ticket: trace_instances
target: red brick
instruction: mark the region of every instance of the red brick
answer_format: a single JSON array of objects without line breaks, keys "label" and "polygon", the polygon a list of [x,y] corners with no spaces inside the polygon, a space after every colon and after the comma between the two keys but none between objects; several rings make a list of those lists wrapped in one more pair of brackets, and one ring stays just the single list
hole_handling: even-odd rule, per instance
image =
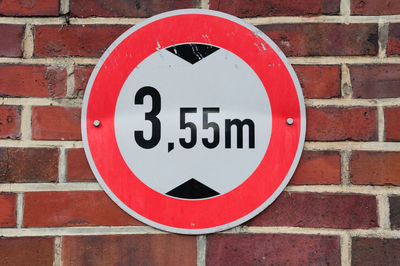
[{"label": "red brick", "polygon": [[317,0],[295,1],[265,0],[254,0],[246,1],[236,0],[230,1],[210,0],[210,9],[221,11],[235,16],[242,17],[272,16],[305,16],[320,15],[324,14],[329,15],[338,14],[340,10],[340,0]]},{"label": "red brick", "polygon": [[94,68],[93,66],[75,66],[74,73],[75,84],[74,95],[77,96],[83,96],[86,88],[87,83]]},{"label": "red brick", "polygon": [[385,119],[385,137],[387,141],[400,141],[400,107],[388,107],[384,109]]},{"label": "red brick", "polygon": [[72,25],[70,26],[37,26],[35,29],[35,56],[43,57],[56,56],[76,56],[97,57],[101,56],[106,49],[110,46],[113,41],[129,28],[129,26],[103,25]]},{"label": "red brick", "polygon": [[9,57],[21,57],[22,55],[22,42],[24,30],[24,27],[20,25],[0,25],[0,34],[1,38],[0,47],[0,56]]},{"label": "red brick", "polygon": [[0,65],[0,96],[45,97],[53,97],[57,98],[66,96],[66,81],[67,75],[65,69],[54,68],[46,66],[34,65]]},{"label": "red brick", "polygon": [[16,237],[14,238],[0,238],[0,265],[5,266],[23,266],[27,265],[34,266],[53,265],[54,255],[54,238],[50,237]]},{"label": "red brick", "polygon": [[400,97],[400,65],[360,65],[358,66],[350,66],[351,84],[352,82],[353,96],[355,98],[383,98]]},{"label": "red brick", "polygon": [[312,23],[301,23],[299,24],[280,24],[262,25],[257,27],[261,30],[275,42],[282,50],[286,56],[324,56],[377,55],[378,49],[378,31],[377,24],[352,24]]},{"label": "red brick", "polygon": [[335,236],[300,235],[280,234],[215,234],[207,237],[206,260],[206,265],[340,265],[340,249],[339,238]]},{"label": "red brick", "polygon": [[350,176],[352,184],[365,185],[400,185],[400,152],[368,152],[360,151],[358,152],[353,152],[350,162]]},{"label": "red brick", "polygon": [[[16,225],[16,194],[8,193],[0,193],[0,227],[15,227]],[[1,257],[0,260],[1,262]]]},{"label": "red brick", "polygon": [[19,106],[8,106],[2,105],[4,106],[0,106],[0,139],[8,138],[13,139],[17,139],[19,138],[21,134],[20,130],[21,120],[21,107]]},{"label": "red brick", "polygon": [[58,16],[59,12],[59,0],[41,0],[39,1],[0,1],[0,14],[7,16]]},{"label": "red brick", "polygon": [[58,158],[59,156],[58,149],[50,148],[4,148],[0,148],[0,182],[56,182],[58,175]]},{"label": "red brick", "polygon": [[50,227],[73,226],[87,226],[102,225],[106,226],[139,225],[143,225],[121,209],[102,191],[84,191],[82,192],[41,192],[25,193],[24,198],[25,202],[23,223],[25,227]]},{"label": "red brick", "polygon": [[384,15],[399,14],[400,12],[400,2],[396,0],[351,0],[351,14],[362,15]]},{"label": "red brick", "polygon": [[390,211],[390,220],[391,228],[397,230],[399,230],[400,228],[400,196],[389,197]]},{"label": "red brick", "polygon": [[190,236],[167,234],[145,234],[140,235],[123,235],[91,236],[69,236],[63,237],[62,244],[62,260],[64,266],[87,265],[162,265],[166,266],[185,265],[196,265],[197,256],[196,247],[196,236]]},{"label": "red brick", "polygon": [[79,17],[97,16],[110,17],[147,17],[171,10],[189,8],[196,8],[196,0],[156,0],[152,1],[140,0],[135,1],[125,0],[114,1],[110,0],[89,0],[83,1],[75,0],[71,0],[71,15]]},{"label": "red brick", "polygon": [[362,107],[348,108],[341,108],[329,107],[317,108],[311,107],[313,108],[307,108],[307,120],[306,139],[309,140],[330,141],[351,140],[359,141],[366,140],[377,140],[377,112],[375,108],[366,108]]},{"label": "red brick", "polygon": [[78,182],[87,181],[95,181],[95,178],[90,168],[88,163],[83,149],[69,149],[67,153],[67,180],[70,181],[80,181]]},{"label": "red brick", "polygon": [[294,67],[295,71],[298,76],[303,92],[305,98],[329,98],[340,97],[341,93],[340,83],[341,77],[340,70],[339,66],[318,66],[298,65]]},{"label": "red brick", "polygon": [[400,23],[390,23],[389,26],[389,31],[387,47],[387,54],[390,55],[400,55]]},{"label": "red brick", "polygon": [[352,256],[351,260],[353,266],[378,265],[398,265],[400,260],[400,239],[391,239],[369,238],[352,238]]},{"label": "red brick", "polygon": [[48,106],[36,106],[32,108],[32,139],[53,140],[80,140],[81,136],[80,125],[81,109],[76,107]]},{"label": "red brick", "polygon": [[297,168],[290,182],[291,185],[300,185],[339,184],[341,183],[340,156],[338,152],[328,151],[317,152],[309,151],[303,151],[301,159]]},{"label": "red brick", "polygon": [[364,229],[378,227],[377,210],[377,204],[375,196],[352,194],[300,193],[283,193],[277,198],[275,202],[260,214],[247,223],[251,226],[290,226],[301,227],[324,228],[341,228],[348,229],[357,228]]}]

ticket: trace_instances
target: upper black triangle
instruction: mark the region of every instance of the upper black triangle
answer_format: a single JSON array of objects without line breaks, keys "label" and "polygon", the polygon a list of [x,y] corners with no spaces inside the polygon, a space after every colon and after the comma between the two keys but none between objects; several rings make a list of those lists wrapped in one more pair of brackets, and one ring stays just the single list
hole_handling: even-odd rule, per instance
[{"label": "upper black triangle", "polygon": [[213,46],[204,44],[192,43],[190,44],[183,44],[172,46],[166,49],[170,52],[180,57],[190,63],[193,64],[197,63],[197,62],[218,50],[220,48]]},{"label": "upper black triangle", "polygon": [[192,178],[179,186],[166,193],[167,195],[179,198],[190,199],[197,199],[206,198],[214,196],[219,195],[219,193],[198,181]]}]

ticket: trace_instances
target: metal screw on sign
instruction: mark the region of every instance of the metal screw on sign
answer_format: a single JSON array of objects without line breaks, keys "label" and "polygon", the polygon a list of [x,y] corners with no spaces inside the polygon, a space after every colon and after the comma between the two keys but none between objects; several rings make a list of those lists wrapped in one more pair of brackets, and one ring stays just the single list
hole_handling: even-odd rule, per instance
[{"label": "metal screw on sign", "polygon": [[95,127],[99,127],[101,123],[99,120],[95,120],[93,123],[93,124]]},{"label": "metal screw on sign", "polygon": [[288,118],[286,122],[287,122],[288,125],[293,125],[294,121],[292,118]]}]

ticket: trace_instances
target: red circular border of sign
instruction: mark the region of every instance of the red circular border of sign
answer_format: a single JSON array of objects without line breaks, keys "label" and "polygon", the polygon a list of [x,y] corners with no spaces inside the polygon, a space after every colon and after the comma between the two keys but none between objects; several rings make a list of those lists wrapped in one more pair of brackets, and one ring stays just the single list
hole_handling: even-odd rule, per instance
[{"label": "red circular border of sign", "polygon": [[[260,37],[248,28],[224,18],[207,14],[180,14],[159,19],[137,29],[119,43],[106,58],[95,76],[87,104],[86,119],[87,141],[94,164],[104,183],[119,200],[135,213],[144,218],[164,226],[181,229],[206,229],[229,224],[251,213],[267,201],[285,179],[293,162],[300,144],[301,126],[301,113],[298,94],[290,73],[277,53]],[[139,63],[156,51],[179,43],[208,43],[225,49],[235,54],[245,61],[256,73],[265,87],[270,100],[272,116],[272,131],[269,146],[260,164],[251,176],[237,188],[223,195],[203,200],[181,200],[158,193],[141,182],[129,169],[119,151],[114,132],[114,121],[115,109],[120,90],[128,76]],[[294,118],[295,123],[289,127],[285,122],[288,117]],[[93,127],[94,120],[101,120],[101,127]]]}]

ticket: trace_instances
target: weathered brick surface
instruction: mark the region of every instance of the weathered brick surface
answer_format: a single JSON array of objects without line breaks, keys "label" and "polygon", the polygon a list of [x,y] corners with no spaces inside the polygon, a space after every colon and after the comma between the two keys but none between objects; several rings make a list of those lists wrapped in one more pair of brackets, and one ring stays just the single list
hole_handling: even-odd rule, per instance
[{"label": "weathered brick surface", "polygon": [[24,30],[24,27],[20,25],[12,25],[0,24],[0,34],[1,38],[0,47],[0,56],[9,57],[21,57],[22,55],[22,42]]},{"label": "weathered brick surface", "polygon": [[81,116],[81,109],[76,107],[48,106],[34,106],[32,109],[32,139],[53,140],[80,140],[81,138],[80,124]]},{"label": "weathered brick surface", "polygon": [[59,154],[58,149],[54,148],[10,148],[2,147],[0,150],[0,183],[9,182],[56,182],[58,175],[58,158]]},{"label": "weathered brick surface", "polygon": [[59,0],[52,0],[28,1],[20,0],[18,1],[0,1],[0,15],[11,16],[58,16],[59,12]]},{"label": "weathered brick surface", "polygon": [[370,238],[352,238],[352,256],[351,260],[353,266],[380,265],[398,265],[400,260],[400,239],[392,239]]},{"label": "weathered brick surface", "polygon": [[310,24],[282,24],[262,25],[257,27],[261,30],[275,42],[282,50],[286,56],[329,56],[360,55],[376,55],[378,51],[378,29],[376,24],[330,24],[318,24],[314,23]]},{"label": "weathered brick surface", "polygon": [[389,26],[389,32],[387,46],[387,53],[389,56],[392,55],[400,55],[400,23],[390,23]]},{"label": "weathered brick surface", "polygon": [[207,236],[206,265],[340,265],[340,253],[339,238],[335,236],[296,235],[282,234],[243,234],[239,235],[231,234],[216,234]]},{"label": "weathered brick surface", "polygon": [[67,152],[67,172],[66,176],[68,181],[80,181],[78,182],[87,181],[95,181],[95,178],[91,170],[86,158],[85,153],[83,149],[69,149]]},{"label": "weathered brick surface", "polygon": [[24,265],[36,266],[53,265],[54,257],[54,237],[13,237],[11,238],[0,238],[0,265],[5,266],[26,266]]},{"label": "weathered brick surface", "polygon": [[197,0],[156,0],[152,1],[140,0],[136,1],[124,0],[117,1],[105,0],[89,0],[85,1],[75,0],[71,0],[71,15],[79,17],[99,16],[108,17],[147,17],[171,10],[189,8],[196,8]]},{"label": "weathered brick surface", "polygon": [[75,84],[74,93],[75,96],[83,96],[86,88],[87,83],[94,68],[93,66],[75,66],[74,71]]},{"label": "weathered brick surface", "polygon": [[400,107],[387,107],[384,109],[385,121],[385,137],[387,141],[400,141]]},{"label": "weathered brick surface", "polygon": [[399,230],[400,228],[400,196],[392,196],[394,197],[389,197],[390,211],[390,220],[391,228],[397,230]]},{"label": "weathered brick surface", "polygon": [[340,157],[339,152],[327,151],[319,152],[307,151],[303,151],[303,153],[298,166],[290,182],[291,185],[331,184],[341,184]]},{"label": "weathered brick surface", "polygon": [[339,66],[317,66],[299,65],[295,65],[294,69],[299,79],[303,92],[305,98],[335,98],[340,97],[341,91],[340,86],[341,80],[340,82],[341,75]]},{"label": "weathered brick surface", "polygon": [[111,25],[72,25],[70,26],[39,26],[35,27],[35,49],[34,54],[39,57],[64,56],[76,56],[97,57],[101,56],[114,40],[131,26]]},{"label": "weathered brick surface", "polygon": [[163,265],[167,266],[182,265],[196,265],[196,237],[172,234],[152,234],[142,235],[124,235],[92,236],[69,236],[63,237],[62,244],[62,257],[63,265],[109,265]]},{"label": "weathered brick surface", "polygon": [[[16,194],[10,193],[0,193],[0,227],[15,227],[16,225]],[[1,248],[0,250],[0,255],[1,253]]]},{"label": "weathered brick surface", "polygon": [[0,96],[35,97],[56,97],[54,98],[64,97],[66,93],[66,81],[67,75],[65,69],[36,65],[0,65]]},{"label": "weathered brick surface", "polygon": [[340,9],[340,0],[317,0],[295,1],[264,0],[256,1],[258,0],[242,1],[238,0],[230,1],[210,0],[209,4],[211,9],[220,11],[231,14],[235,16],[242,17],[272,16],[306,16],[327,14],[328,15],[338,14]]},{"label": "weathered brick surface", "polygon": [[396,14],[400,13],[400,2],[396,0],[351,0],[351,14],[362,15],[387,15]]},{"label": "weathered brick surface", "polygon": [[313,140],[324,141],[343,140],[366,141],[377,140],[377,113],[376,108],[361,107],[347,108],[325,107],[318,108],[312,107],[306,109],[307,119],[306,140]]},{"label": "weathered brick surface", "polygon": [[0,106],[0,139],[8,138],[12,139],[16,139],[20,137],[21,133],[20,131],[21,119],[21,107],[19,106],[10,106],[2,105],[4,106]]},{"label": "weathered brick surface", "polygon": [[24,200],[24,218],[23,223],[25,227],[50,227],[73,226],[87,226],[102,225],[107,226],[138,225],[142,224],[121,209],[102,191],[88,192],[90,191],[76,192],[71,192],[39,192],[25,193]]},{"label": "weathered brick surface", "polygon": [[400,65],[354,65],[350,67],[351,82],[353,91],[353,98],[389,98],[400,97]]},{"label": "weathered brick surface", "polygon": [[400,185],[400,152],[367,152],[361,151],[355,152],[353,151],[350,162],[350,178],[352,184],[365,185]]},{"label": "weathered brick surface", "polygon": [[311,193],[283,193],[277,198],[275,202],[260,214],[248,222],[247,224],[251,226],[289,226],[304,227],[327,228],[361,228],[363,229],[377,227],[378,223],[376,210],[378,209],[375,196],[355,194],[333,194]]}]

